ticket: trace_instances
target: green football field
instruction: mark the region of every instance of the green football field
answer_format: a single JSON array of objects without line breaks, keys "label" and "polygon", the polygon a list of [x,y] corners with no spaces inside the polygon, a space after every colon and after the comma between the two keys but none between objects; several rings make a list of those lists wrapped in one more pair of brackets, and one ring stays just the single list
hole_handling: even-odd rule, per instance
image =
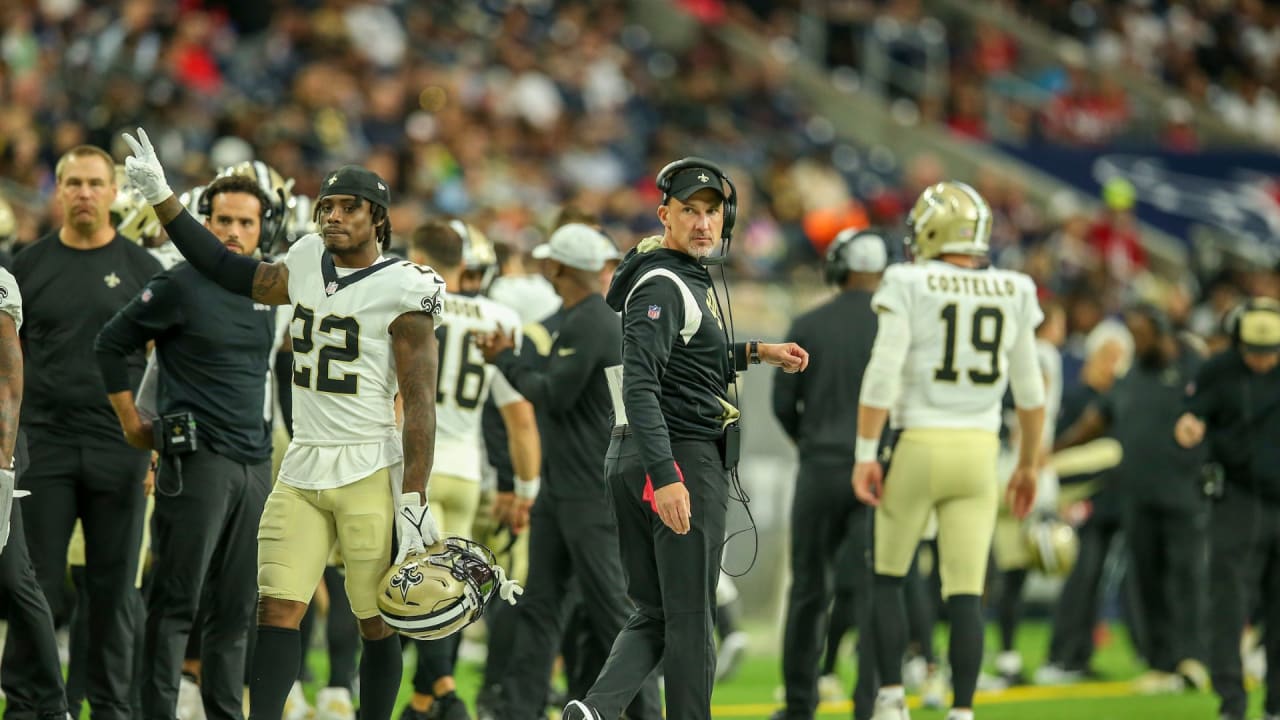
[{"label": "green football field", "polygon": [[[976,700],[976,715],[983,720],[1211,720],[1217,717],[1217,702],[1213,694],[1192,692],[1160,696],[1134,696],[1129,681],[1145,670],[1134,658],[1122,628],[1109,633],[1094,661],[1096,668],[1107,681],[1059,687],[1026,686],[999,692],[980,692]],[[781,705],[774,698],[780,683],[780,663],[776,650],[778,632],[758,625],[752,629],[753,647],[733,681],[717,686],[713,699],[713,717],[763,720]],[[1042,663],[1047,647],[1047,627],[1040,623],[1029,623],[1020,631],[1019,642],[1029,674]],[[459,695],[471,703],[479,682],[479,666],[463,661],[458,671]],[[817,715],[826,718],[851,718],[850,702],[824,704]],[[315,678],[327,678],[327,656],[314,650],[308,658]],[[911,697],[912,720],[942,720],[946,712],[918,709],[918,698]],[[410,693],[413,655],[406,654],[406,677],[400,702],[407,702]],[[1261,693],[1253,691],[1249,718],[1261,717]],[[855,670],[848,661],[840,669],[850,690]],[[997,641],[993,631],[987,638],[988,657]],[[945,633],[939,635],[939,648],[945,648]],[[306,688],[312,698],[315,685]]]}]

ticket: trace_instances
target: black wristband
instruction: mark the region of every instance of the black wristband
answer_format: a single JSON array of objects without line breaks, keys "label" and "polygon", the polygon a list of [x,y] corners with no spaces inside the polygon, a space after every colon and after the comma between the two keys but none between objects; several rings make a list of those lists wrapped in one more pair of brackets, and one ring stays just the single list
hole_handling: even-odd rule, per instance
[{"label": "black wristband", "polygon": [[759,340],[750,340],[747,345],[748,353],[748,360],[749,364],[761,364],[761,359],[759,353]]}]

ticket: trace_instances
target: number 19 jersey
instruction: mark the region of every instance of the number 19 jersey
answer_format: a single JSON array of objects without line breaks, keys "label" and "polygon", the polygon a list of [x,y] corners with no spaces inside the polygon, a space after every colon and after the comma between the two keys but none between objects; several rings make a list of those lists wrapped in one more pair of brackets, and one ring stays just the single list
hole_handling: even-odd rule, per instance
[{"label": "number 19 jersey", "polygon": [[281,465],[279,480],[300,489],[330,489],[353,483],[382,468],[401,462],[402,446],[393,409],[398,383],[389,327],[402,313],[421,312],[437,315],[443,299],[444,282],[432,269],[397,259],[381,259],[366,269],[337,268],[318,234],[303,237],[290,250],[285,260],[289,273],[289,295],[294,307],[289,329],[293,347],[293,388],[294,436]]},{"label": "number 19 jersey", "polygon": [[445,474],[476,482],[481,482],[483,463],[482,416],[485,403],[491,392],[498,408],[524,399],[493,366],[486,364],[475,340],[496,330],[515,335],[518,349],[521,338],[519,316],[511,309],[485,297],[454,294],[447,297],[437,321],[436,333],[440,351],[436,411],[437,430],[433,473]]},{"label": "number 19 jersey", "polygon": [[1001,403],[1009,381],[1008,368],[1010,351],[1021,333],[1032,333],[1043,319],[1033,281],[1023,273],[998,269],[968,269],[937,260],[919,264],[898,264],[888,268],[872,301],[873,308],[899,314],[909,320],[911,339],[902,371],[902,390],[891,414],[894,427],[972,428],[999,431]]}]

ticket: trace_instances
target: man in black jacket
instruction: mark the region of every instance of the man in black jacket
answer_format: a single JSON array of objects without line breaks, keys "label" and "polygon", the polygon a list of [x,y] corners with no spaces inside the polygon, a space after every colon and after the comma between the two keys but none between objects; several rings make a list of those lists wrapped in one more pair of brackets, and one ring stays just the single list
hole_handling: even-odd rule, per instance
[{"label": "man in black jacket", "polygon": [[[533,507],[530,524],[529,579],[517,618],[516,634],[503,685],[507,708],[499,717],[526,720],[543,715],[548,679],[564,626],[562,607],[570,577],[577,578],[591,621],[593,641],[603,649],[597,654],[602,660],[633,609],[625,594],[617,537],[607,489],[600,472],[609,441],[611,403],[605,369],[618,364],[622,342],[617,318],[600,293],[599,273],[605,262],[618,256],[613,244],[599,232],[583,224],[568,224],[556,230],[546,243],[534,249],[534,257],[546,263],[546,272],[563,301],[563,316],[544,371],[519,361],[508,345],[510,339],[495,335],[485,347],[485,355],[542,414],[546,460],[545,486]],[[662,718],[656,678],[649,679],[629,706],[627,715],[638,720]]]},{"label": "man in black jacket", "polygon": [[1159,308],[1140,303],[1126,310],[1125,321],[1134,341],[1134,367],[1101,397],[1055,442],[1055,451],[1091,441],[1111,429],[1123,449],[1123,458],[1110,477],[1122,497],[1124,531],[1143,621],[1136,643],[1151,669],[1134,683],[1138,693],[1180,692],[1187,682],[1204,687],[1209,680],[1199,659],[1204,655],[1203,611],[1207,552],[1208,506],[1202,490],[1201,467],[1207,456],[1203,450],[1179,447],[1171,433],[1183,409],[1185,395],[1203,360],[1194,350],[1180,343],[1166,315]]},{"label": "man in black jacket", "polygon": [[[849,230],[838,235],[827,252],[826,277],[842,291],[828,302],[796,319],[788,336],[813,351],[814,361],[805,374],[776,373],[773,392],[774,414],[796,445],[800,459],[791,519],[791,577],[783,651],[783,675],[786,691],[786,706],[775,719],[812,718],[818,703],[818,666],[828,609],[833,596],[833,574],[855,574],[859,609],[868,611],[873,581],[866,559],[871,539],[870,512],[849,491],[848,481],[853,469],[853,449],[847,438],[857,436],[857,405],[849,399],[859,397],[862,379],[876,334],[876,317],[870,302],[888,260],[884,239],[878,232]],[[870,717],[875,689],[871,672],[859,672],[860,701],[854,704],[861,716]],[[833,565],[846,538],[852,543],[853,566],[838,567]],[[866,670],[873,666],[868,661],[858,666]]]},{"label": "man in black jacket", "polygon": [[[111,407],[97,366],[84,360],[102,327],[162,268],[148,251],[117,234],[108,217],[116,191],[114,160],[100,148],[82,145],[67,151],[56,166],[57,191],[63,210],[63,226],[22,251],[15,260],[13,273],[24,295],[24,322],[21,329],[25,367],[25,390],[21,421],[28,440],[30,467],[21,479],[22,488],[33,492],[22,508],[33,565],[55,617],[63,615],[68,544],[76,518],[82,519],[85,533],[89,624],[86,695],[96,720],[130,718],[134,641],[140,605],[136,582],[145,509],[144,480],[151,454],[126,444]],[[146,361],[141,350],[128,356],[126,370],[131,387],[137,387]]]},{"label": "man in black jacket", "polygon": [[1223,720],[1243,719],[1247,704],[1239,649],[1241,635],[1251,607],[1261,598],[1267,658],[1265,719],[1280,718],[1280,547],[1280,444],[1275,439],[1280,436],[1280,303],[1258,297],[1242,307],[1229,324],[1234,345],[1210,359],[1200,370],[1187,402],[1187,410],[1175,427],[1176,440],[1184,447],[1195,447],[1208,435],[1210,458],[1222,468],[1222,484],[1213,488],[1214,499],[1210,532],[1210,602],[1213,609],[1210,638],[1210,663],[1213,687],[1221,699],[1220,713]]},{"label": "man in black jacket", "polygon": [[607,298],[610,307],[622,313],[622,367],[609,370],[616,420],[604,467],[614,507],[628,593],[637,607],[618,637],[599,677],[585,699],[571,701],[564,710],[566,720],[617,718],[658,663],[663,662],[668,720],[704,720],[709,717],[715,666],[714,631],[715,593],[722,553],[730,474],[737,464],[739,411],[726,398],[735,372],[764,361],[796,373],[807,367],[808,353],[795,343],[766,344],[755,341],[731,345],[706,265],[725,261],[711,256],[718,241],[728,243],[736,208],[736,192],[722,170],[706,159],[687,158],[665,167],[656,180],[664,196],[656,214],[666,230],[662,236],[647,238],[626,256],[617,270]]},{"label": "man in black jacket", "polygon": [[[142,679],[144,717],[174,718],[184,651],[203,595],[208,599],[203,627],[201,683],[208,718],[240,718],[246,644],[256,598],[257,528],[270,488],[271,439],[264,411],[274,332],[272,308],[221,288],[184,262],[157,276],[101,330],[96,345],[99,366],[124,435],[134,447],[161,451],[154,522],[154,578],[149,596],[145,646],[146,670]],[[216,179],[203,191],[211,209],[204,225],[234,252],[249,256],[256,252],[269,200],[255,180],[241,175]],[[159,366],[157,419],[141,417],[127,373],[126,357],[154,340]],[[183,415],[195,419],[195,449],[169,448],[153,443],[153,423]]]}]

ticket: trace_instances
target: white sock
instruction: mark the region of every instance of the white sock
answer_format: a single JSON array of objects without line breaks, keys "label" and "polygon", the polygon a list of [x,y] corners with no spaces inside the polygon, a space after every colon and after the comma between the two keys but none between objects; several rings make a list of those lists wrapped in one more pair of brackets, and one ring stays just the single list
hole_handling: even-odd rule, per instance
[{"label": "white sock", "polygon": [[895,686],[893,687],[882,687],[878,692],[878,701],[883,702],[903,701],[905,698],[904,686]]},{"label": "white sock", "polygon": [[952,709],[947,717],[947,720],[974,720],[974,714],[972,709],[964,710]]}]

